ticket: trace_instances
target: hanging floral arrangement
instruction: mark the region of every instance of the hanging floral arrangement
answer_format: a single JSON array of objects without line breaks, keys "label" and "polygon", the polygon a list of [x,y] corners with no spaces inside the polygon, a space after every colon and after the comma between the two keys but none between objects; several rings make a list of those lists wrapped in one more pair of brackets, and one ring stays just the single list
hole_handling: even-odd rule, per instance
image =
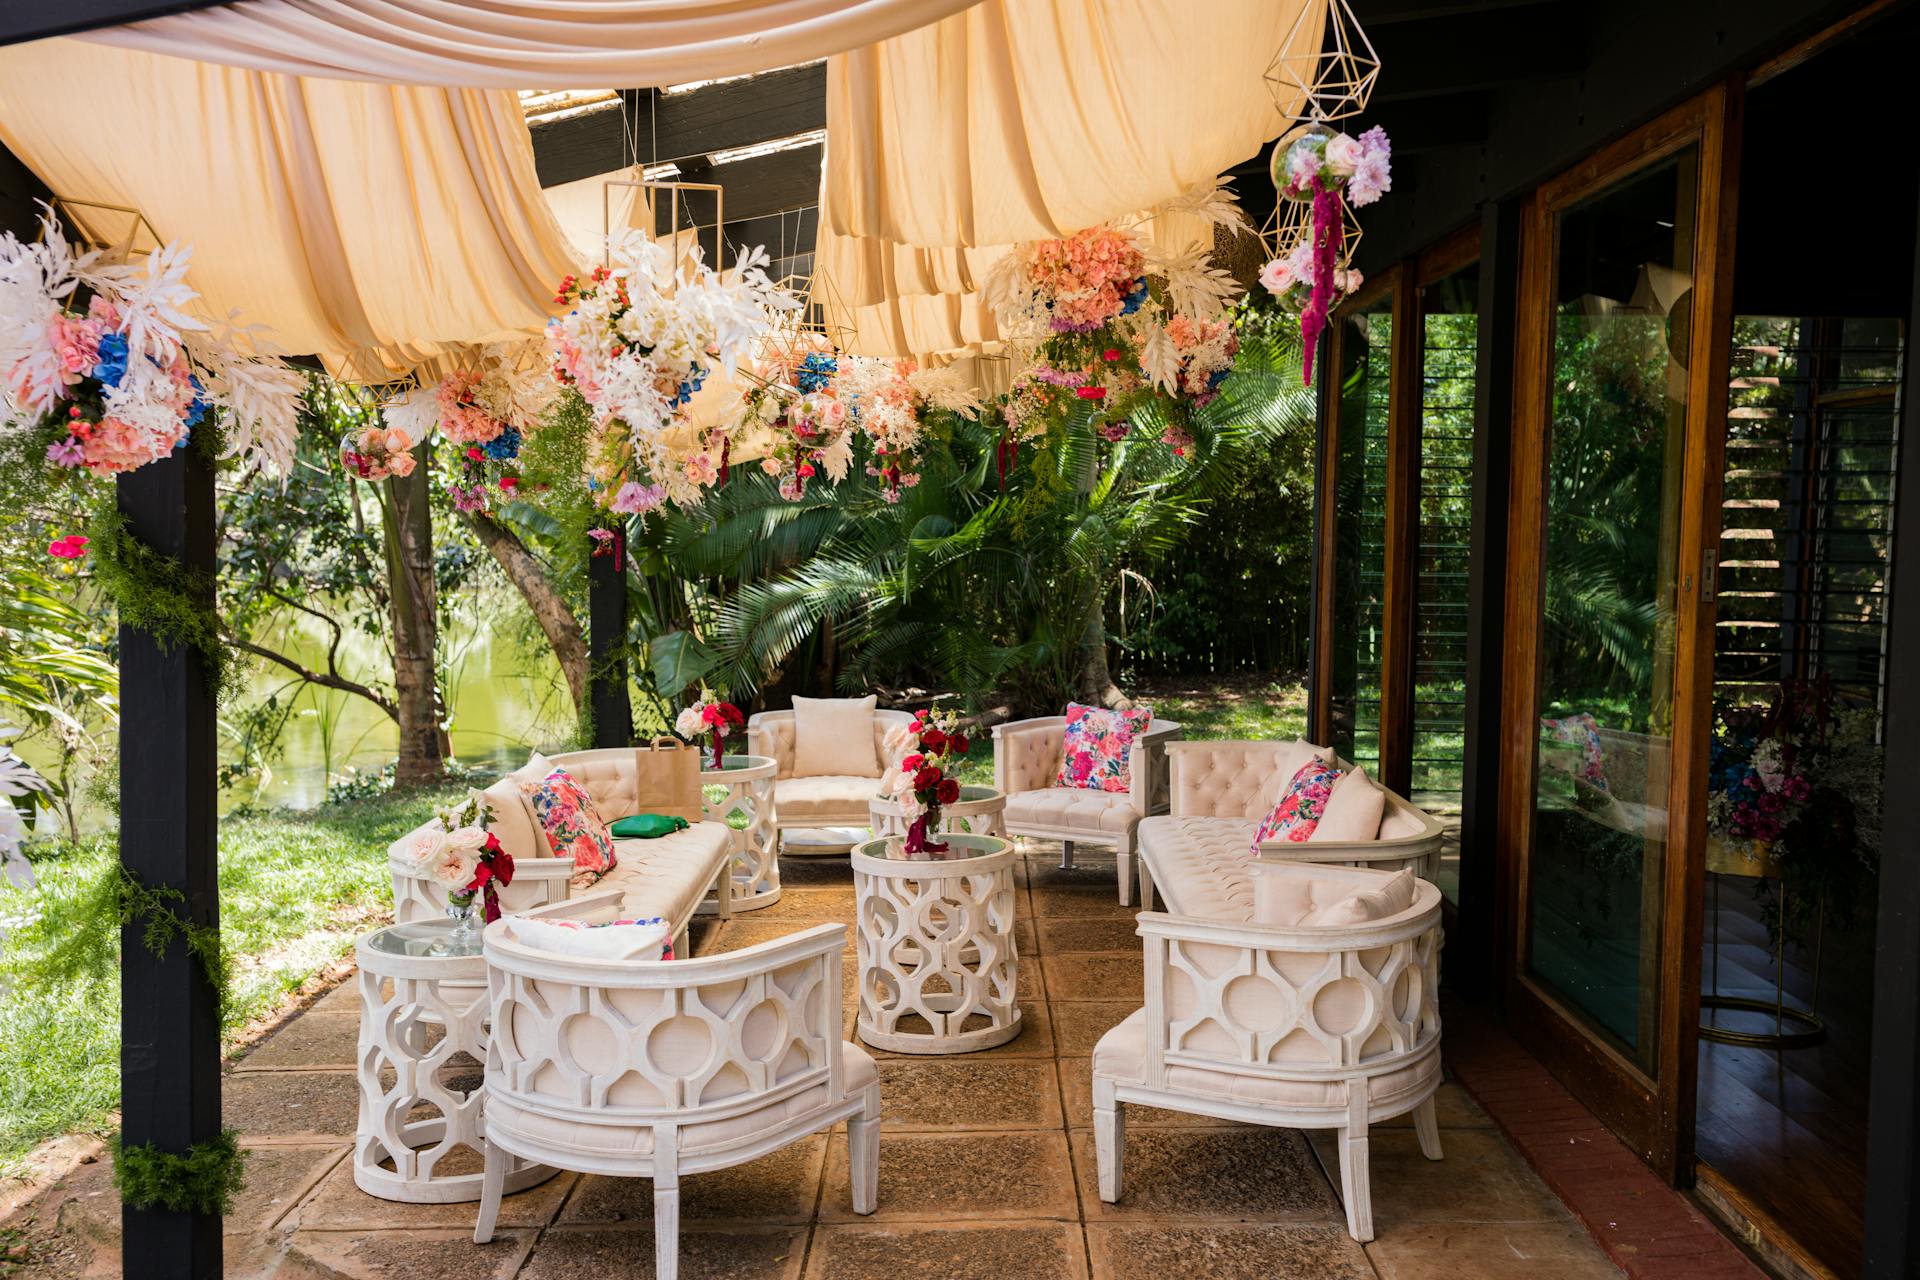
[{"label": "hanging floral arrangement", "polygon": [[1376,126],[1355,138],[1318,120],[1275,147],[1270,172],[1277,191],[1286,199],[1312,202],[1312,215],[1308,235],[1266,266],[1260,275],[1263,286],[1286,306],[1299,312],[1304,347],[1303,380],[1311,384],[1315,348],[1333,307],[1359,284],[1358,274],[1345,272],[1347,255],[1343,247],[1347,203],[1356,209],[1374,203],[1391,188],[1391,145],[1383,129]]},{"label": "hanging floral arrangement", "polygon": [[42,216],[42,239],[30,244],[0,233],[0,396],[5,397],[2,429],[45,437],[44,457],[53,465],[107,476],[133,470],[184,446],[212,409],[224,410],[225,456],[240,455],[282,473],[291,465],[297,434],[296,414],[306,379],[271,352],[261,330],[211,324],[194,313],[200,297],[185,280],[192,250],[171,242],[132,262],[110,262],[98,251],[75,254],[51,213]]},{"label": "hanging floral arrangement", "polygon": [[921,456],[927,440],[931,414],[945,413],[973,421],[982,409],[978,393],[953,366],[922,369],[912,360],[894,361],[871,357],[845,357],[835,380],[837,391],[849,404],[855,421],[871,442],[871,455],[865,471],[879,482],[881,495],[890,503],[899,501],[903,490],[919,485]]},{"label": "hanging floral arrangement", "polygon": [[711,372],[739,370],[777,315],[800,305],[767,276],[765,249],[746,250],[732,269],[722,272],[705,265],[696,247],[677,253],[673,245],[629,232],[608,240],[608,261],[583,281],[569,276],[559,286],[555,302],[572,305],[567,315],[551,321],[548,330],[554,378],[578,393],[595,414],[587,443],[589,483],[601,505],[616,511],[640,506],[655,499],[695,505],[720,474],[719,447],[691,425],[685,410]]}]

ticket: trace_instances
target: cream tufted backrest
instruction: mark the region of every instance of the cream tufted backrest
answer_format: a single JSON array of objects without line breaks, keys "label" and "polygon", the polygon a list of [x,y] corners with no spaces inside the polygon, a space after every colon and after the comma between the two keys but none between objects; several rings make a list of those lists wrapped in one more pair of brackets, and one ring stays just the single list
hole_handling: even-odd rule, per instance
[{"label": "cream tufted backrest", "polygon": [[[795,734],[794,714],[791,710],[755,712],[748,720],[748,750],[750,754],[769,757],[776,761],[777,778],[791,778],[794,760]],[[896,726],[911,724],[913,717],[908,712],[880,709],[873,713],[874,754],[886,770],[896,764],[902,753],[886,751],[885,737]]]},{"label": "cream tufted backrest", "polygon": [[1264,818],[1278,801],[1281,788],[1319,748],[1299,741],[1192,740],[1168,743],[1172,815],[1232,818]]},{"label": "cream tufted backrest", "polygon": [[[1190,1067],[1252,1076],[1342,1078],[1381,1074],[1432,1048],[1440,1034],[1437,994],[1441,935],[1439,890],[1421,881],[1412,908],[1386,919],[1361,925],[1321,927],[1228,923],[1145,912],[1138,917],[1146,955],[1149,1084],[1165,1084],[1166,1067]],[[1321,906],[1388,875],[1382,872],[1313,867],[1309,898]]]},{"label": "cream tufted backrest", "polygon": [[993,727],[996,790],[1008,795],[1051,788],[1059,773],[1064,746],[1065,720],[1063,716],[1049,716],[1004,723]]},{"label": "cream tufted backrest", "polygon": [[780,940],[710,957],[669,961],[611,961],[553,954],[520,943],[508,916],[485,930],[492,1026],[485,1082],[490,1094],[554,1117],[588,1125],[646,1127],[665,1117],[683,1124],[747,1111],[805,1090],[827,1085],[830,1103],[844,1097],[840,1049],[845,925],[819,925]]}]

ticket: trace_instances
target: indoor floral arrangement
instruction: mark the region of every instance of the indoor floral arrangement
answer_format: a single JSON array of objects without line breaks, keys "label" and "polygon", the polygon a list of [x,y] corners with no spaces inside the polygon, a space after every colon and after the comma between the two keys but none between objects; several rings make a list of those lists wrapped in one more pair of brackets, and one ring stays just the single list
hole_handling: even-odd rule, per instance
[{"label": "indoor floral arrangement", "polygon": [[554,301],[572,306],[567,315],[550,321],[548,335],[554,379],[582,396],[594,415],[587,441],[588,480],[599,501],[610,508],[633,485],[658,488],[676,505],[694,505],[718,478],[721,462],[687,418],[686,407],[714,370],[738,371],[779,314],[800,305],[767,276],[765,249],[751,248],[726,272],[705,265],[697,248],[687,249],[631,231],[608,239],[607,261],[583,281],[570,276],[561,282]]},{"label": "indoor floral arrangement", "polygon": [[30,244],[0,233],[0,395],[4,396],[3,430],[33,432],[49,463],[105,476],[130,471],[180,448],[212,408],[224,409],[225,455],[241,454],[283,473],[292,463],[304,377],[268,350],[261,332],[227,325],[218,331],[193,313],[200,296],[185,281],[192,250],[171,242],[132,262],[110,262],[98,250],[75,255],[55,217],[43,214],[41,240]]},{"label": "indoor floral arrangement", "polygon": [[[1276,189],[1283,198],[1313,202],[1309,235],[1267,265],[1260,275],[1263,286],[1300,314],[1304,346],[1303,379],[1311,384],[1314,351],[1333,306],[1359,282],[1350,276],[1343,282],[1337,274],[1344,268],[1345,206],[1364,207],[1377,201],[1391,186],[1390,143],[1383,129],[1376,126],[1356,138],[1315,120],[1274,147],[1270,172]],[[1295,307],[1292,295],[1303,281],[1307,297]]]},{"label": "indoor floral arrangement", "polygon": [[967,753],[969,741],[959,730],[957,714],[919,710],[909,725],[894,727],[883,742],[889,756],[900,755],[900,766],[884,783],[885,794],[914,813],[902,846],[906,853],[943,852],[949,847],[928,838],[939,833],[942,807],[957,803],[961,794],[959,782],[947,774],[948,768]]},{"label": "indoor floral arrangement", "polygon": [[675,721],[675,731],[688,742],[697,742],[704,738],[709,742],[709,769],[718,771],[724,767],[724,739],[745,727],[745,717],[737,706],[717,699],[703,690],[700,699],[680,712]]},{"label": "indoor floral arrangement", "polygon": [[512,883],[515,864],[489,829],[491,813],[485,798],[472,791],[465,799],[437,813],[437,825],[424,828],[416,836],[407,852],[417,871],[445,887],[448,893],[447,914],[457,922],[448,944],[455,954],[470,954],[478,948],[478,929],[473,918],[476,898],[482,901],[484,922],[490,923],[501,916],[497,889]]}]

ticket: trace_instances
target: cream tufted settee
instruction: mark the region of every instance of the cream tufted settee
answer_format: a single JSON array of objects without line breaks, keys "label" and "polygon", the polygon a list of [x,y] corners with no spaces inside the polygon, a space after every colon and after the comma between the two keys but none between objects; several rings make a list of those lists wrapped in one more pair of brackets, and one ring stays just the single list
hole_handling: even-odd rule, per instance
[{"label": "cream tufted settee", "polygon": [[[638,770],[633,747],[569,752],[539,758],[483,790],[492,815],[490,829],[516,863],[513,884],[500,890],[502,911],[517,912],[568,899],[575,872],[571,857],[555,857],[519,785],[546,776],[540,765],[564,767],[588,792],[600,817],[609,823],[635,812]],[[690,828],[653,840],[615,839],[616,867],[590,887],[619,892],[622,912],[635,917],[660,917],[670,921],[679,951],[684,955],[686,926],[701,903],[713,894],[721,916],[731,915],[731,832],[721,823],[700,821],[698,792],[672,814],[690,819]],[[394,880],[396,922],[402,923],[444,914],[446,888],[416,873],[407,854],[416,830],[390,845],[389,864]]]},{"label": "cream tufted settee", "polygon": [[1056,786],[1064,750],[1065,716],[1051,716],[1008,722],[993,727],[995,786],[1006,798],[1005,833],[1062,841],[1062,867],[1071,867],[1076,842],[1086,841],[1115,847],[1119,903],[1132,903],[1136,830],[1146,816],[1167,811],[1169,746],[1182,730],[1180,724],[1155,718],[1133,744],[1130,762],[1130,791],[1114,792]]},{"label": "cream tufted settee", "polygon": [[1359,1242],[1373,1238],[1368,1167],[1368,1126],[1412,1111],[1422,1152],[1430,1159],[1442,1158],[1433,1098],[1441,1079],[1441,1031],[1437,1000],[1441,915],[1439,891],[1430,883],[1377,870],[1277,863],[1256,867],[1250,923],[1143,912],[1138,918],[1144,945],[1144,1005],[1099,1040],[1092,1063],[1098,1190],[1103,1202],[1121,1198],[1126,1103],[1280,1127],[1336,1129],[1348,1228]]},{"label": "cream tufted settee", "polygon": [[[651,1178],[655,1208],[655,1276],[670,1280],[677,1274],[680,1178],[748,1162],[847,1120],[853,1208],[862,1215],[875,1210],[881,1103],[877,1071],[871,1056],[842,1038],[844,924],[816,925],[781,939],[714,956],[666,961],[596,959],[541,950],[518,936],[523,918],[508,916],[485,931],[491,1032],[485,1068],[486,1166],[474,1240],[483,1244],[492,1237],[509,1156],[583,1173]],[[526,917],[595,920],[605,909],[580,899],[538,909]]]},{"label": "cream tufted settee", "polygon": [[[1141,821],[1138,832],[1142,906],[1151,906],[1156,889],[1169,912],[1225,920],[1248,920],[1252,903],[1251,848],[1255,831],[1277,802],[1283,785],[1320,749],[1303,742],[1219,740],[1169,743],[1170,812]],[[1275,841],[1262,845],[1258,862],[1303,862],[1394,870],[1409,868],[1416,877],[1432,881],[1439,869],[1443,826],[1389,790],[1377,838],[1369,841]]]},{"label": "cream tufted settee", "polygon": [[905,711],[875,710],[872,714],[874,753],[883,773],[871,775],[835,775],[795,776],[795,715],[791,710],[756,712],[748,721],[749,753],[774,759],[777,769],[774,788],[775,840],[782,841],[787,830],[839,827],[868,827],[871,801],[878,792],[886,771],[896,765],[901,753],[888,753],[884,744],[888,732],[911,724],[913,717]]}]

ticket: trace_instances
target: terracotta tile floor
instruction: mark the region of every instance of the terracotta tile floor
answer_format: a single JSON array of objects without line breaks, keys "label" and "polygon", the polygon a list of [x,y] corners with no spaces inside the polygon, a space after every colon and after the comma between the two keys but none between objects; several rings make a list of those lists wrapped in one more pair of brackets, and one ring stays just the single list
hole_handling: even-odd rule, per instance
[{"label": "terracotta tile floor", "polygon": [[[690,1177],[683,1185],[682,1274],[692,1280],[720,1277],[855,1278],[1288,1278],[1539,1277],[1576,1280],[1620,1274],[1471,1100],[1450,1083],[1439,1100],[1446,1161],[1425,1162],[1404,1120],[1377,1130],[1372,1152],[1377,1240],[1364,1248],[1348,1238],[1325,1137],[1135,1108],[1130,1113],[1126,1197],[1107,1206],[1093,1192],[1089,1056],[1100,1034],[1139,1005],[1140,961],[1128,910],[1117,906],[1111,860],[1061,872],[1055,851],[1031,842],[1021,873],[1023,1034],[998,1050],[943,1059],[879,1054],[885,1100],[878,1213],[863,1219],[850,1212],[844,1134],[825,1134],[738,1168]],[[248,1190],[226,1226],[229,1276],[544,1279],[652,1275],[651,1194],[648,1182],[566,1174],[504,1201],[497,1241],[481,1248],[466,1242],[474,1207],[397,1205],[359,1193],[345,1161],[355,1120],[358,1008],[351,984],[334,990],[236,1064],[225,1090],[228,1117],[254,1149]],[[694,929],[699,954],[778,936],[803,923],[854,917],[847,863],[807,859],[777,906]],[[101,1242],[91,1267],[107,1275],[114,1202],[104,1160],[69,1177],[48,1217]]]}]

